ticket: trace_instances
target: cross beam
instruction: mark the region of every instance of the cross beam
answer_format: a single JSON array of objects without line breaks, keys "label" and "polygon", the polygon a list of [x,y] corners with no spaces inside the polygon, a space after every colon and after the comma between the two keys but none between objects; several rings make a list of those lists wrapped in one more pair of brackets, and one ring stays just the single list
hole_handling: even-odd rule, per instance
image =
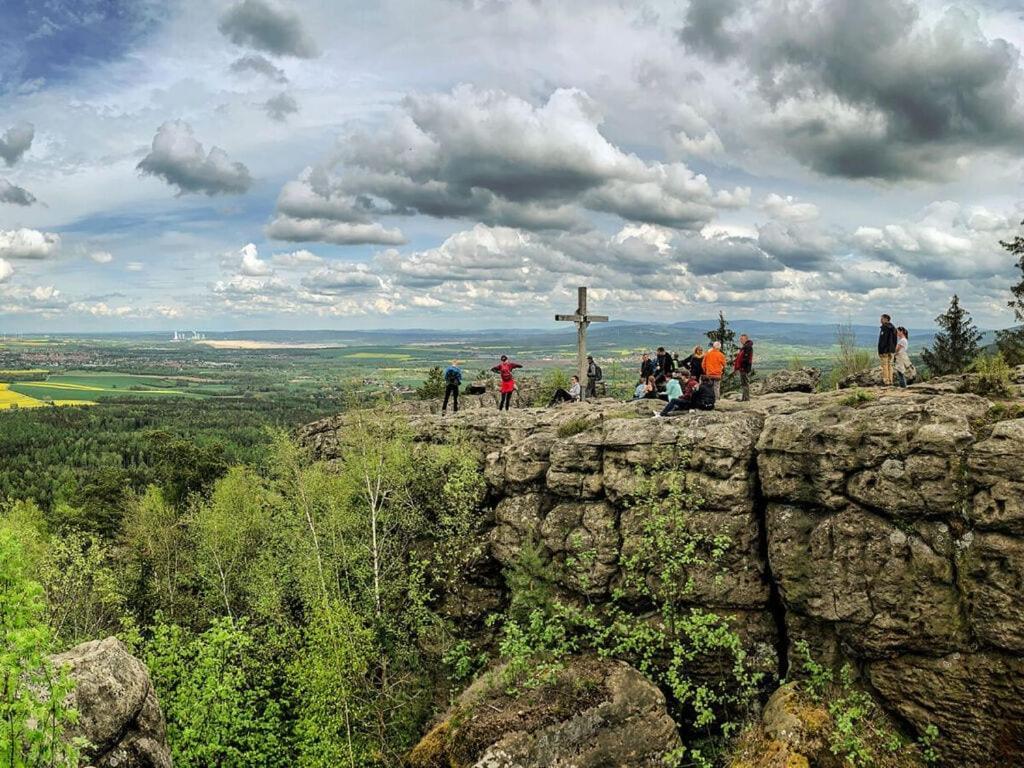
[{"label": "cross beam", "polygon": [[587,328],[591,322],[605,322],[609,320],[608,316],[588,314],[587,299],[587,287],[578,287],[578,306],[575,314],[555,314],[555,320],[575,323],[577,327],[578,339],[578,374],[582,389],[581,399],[585,394],[587,381],[586,338]]}]

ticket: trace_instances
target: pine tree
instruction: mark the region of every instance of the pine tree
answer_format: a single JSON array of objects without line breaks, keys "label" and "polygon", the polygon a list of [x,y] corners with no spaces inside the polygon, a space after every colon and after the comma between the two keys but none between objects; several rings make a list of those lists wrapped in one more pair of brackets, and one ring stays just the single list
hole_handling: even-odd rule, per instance
[{"label": "pine tree", "polygon": [[719,323],[717,328],[707,331],[706,335],[710,342],[720,341],[722,346],[722,351],[730,361],[734,357],[736,352],[735,333],[729,326],[728,321],[724,318],[724,314],[721,310],[719,313]]},{"label": "pine tree", "polygon": [[936,334],[931,348],[922,349],[922,359],[934,375],[942,375],[961,372],[967,369],[979,352],[978,343],[982,335],[974,325],[969,312],[961,308],[958,296],[954,295],[946,312],[934,320],[943,331]]},{"label": "pine tree", "polygon": [[997,345],[1005,360],[1011,365],[1024,364],[1024,236],[1018,235],[1011,241],[1000,241],[1000,245],[1012,255],[1017,258],[1022,277],[1011,289],[1012,298],[1007,305],[1014,311],[1015,320],[1023,324],[1018,327],[997,332]]}]

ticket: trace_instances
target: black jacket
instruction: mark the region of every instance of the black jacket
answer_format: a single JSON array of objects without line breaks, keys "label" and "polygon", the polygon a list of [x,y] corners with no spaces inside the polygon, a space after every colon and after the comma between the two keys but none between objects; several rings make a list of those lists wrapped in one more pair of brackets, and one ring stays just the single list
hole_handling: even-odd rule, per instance
[{"label": "black jacket", "polygon": [[895,326],[891,322],[887,322],[881,325],[878,342],[878,354],[895,354],[897,346],[897,335]]},{"label": "black jacket", "polygon": [[715,405],[715,401],[714,382],[708,379],[704,379],[698,388],[693,394],[691,402],[694,409],[703,410],[713,410]]},{"label": "black jacket", "polygon": [[644,382],[650,376],[655,374],[655,361],[650,359],[642,362],[640,368],[640,377]]},{"label": "black jacket", "polygon": [[703,372],[702,365],[704,356],[698,357],[691,355],[682,360],[680,365],[688,370],[691,376],[699,380],[701,377]]},{"label": "black jacket", "polygon": [[671,353],[666,351],[664,354],[657,354],[656,359],[657,373],[662,376],[666,377],[672,374],[675,369],[675,365]]},{"label": "black jacket", "polygon": [[748,373],[752,372],[753,354],[753,341],[748,339],[737,353],[735,370]]}]

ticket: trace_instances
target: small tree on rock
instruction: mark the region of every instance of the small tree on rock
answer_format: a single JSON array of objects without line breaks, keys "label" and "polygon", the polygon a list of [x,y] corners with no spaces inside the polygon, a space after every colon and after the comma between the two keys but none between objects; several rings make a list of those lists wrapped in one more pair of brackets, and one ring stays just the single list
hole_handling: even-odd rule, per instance
[{"label": "small tree on rock", "polygon": [[936,334],[931,348],[922,349],[922,358],[934,375],[942,375],[962,372],[967,369],[979,353],[978,343],[982,336],[973,323],[970,314],[960,306],[958,295],[954,295],[947,311],[935,319],[942,331]]},{"label": "small tree on rock", "polygon": [[730,361],[735,355],[736,350],[735,335],[735,331],[730,328],[728,322],[724,317],[724,313],[720,310],[719,315],[719,323],[717,328],[707,331],[706,335],[710,342],[721,341],[722,351]]},{"label": "small tree on rock", "polygon": [[1012,298],[1007,304],[1014,311],[1015,321],[1023,324],[1018,327],[997,332],[997,345],[1007,363],[1014,365],[1024,364],[1024,236],[1018,235],[1009,241],[1000,241],[1000,245],[1012,255],[1017,258],[1022,277],[1011,289]]},{"label": "small tree on rock", "polygon": [[442,397],[445,391],[445,382],[442,370],[439,366],[434,366],[428,372],[426,379],[416,393],[419,398],[425,400]]}]

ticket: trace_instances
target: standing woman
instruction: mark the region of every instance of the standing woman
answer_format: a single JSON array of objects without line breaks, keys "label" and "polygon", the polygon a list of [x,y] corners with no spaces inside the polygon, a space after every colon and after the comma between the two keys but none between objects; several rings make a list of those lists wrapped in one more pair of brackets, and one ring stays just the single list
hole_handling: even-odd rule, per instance
[{"label": "standing woman", "polygon": [[896,376],[897,385],[902,388],[907,388],[907,374],[912,366],[908,351],[908,345],[909,333],[905,327],[900,326],[896,330],[897,340],[893,366]]},{"label": "standing woman", "polygon": [[702,363],[703,365],[704,350],[701,345],[697,345],[693,349],[692,353],[687,357],[681,361],[680,365],[688,370],[689,375],[699,380],[703,373]]},{"label": "standing woman", "polygon": [[510,361],[506,355],[502,355],[499,363],[490,370],[499,374],[500,380],[500,390],[501,396],[498,409],[508,411],[510,406],[512,395],[516,388],[515,381],[512,373],[513,369],[522,368],[520,364]]}]

